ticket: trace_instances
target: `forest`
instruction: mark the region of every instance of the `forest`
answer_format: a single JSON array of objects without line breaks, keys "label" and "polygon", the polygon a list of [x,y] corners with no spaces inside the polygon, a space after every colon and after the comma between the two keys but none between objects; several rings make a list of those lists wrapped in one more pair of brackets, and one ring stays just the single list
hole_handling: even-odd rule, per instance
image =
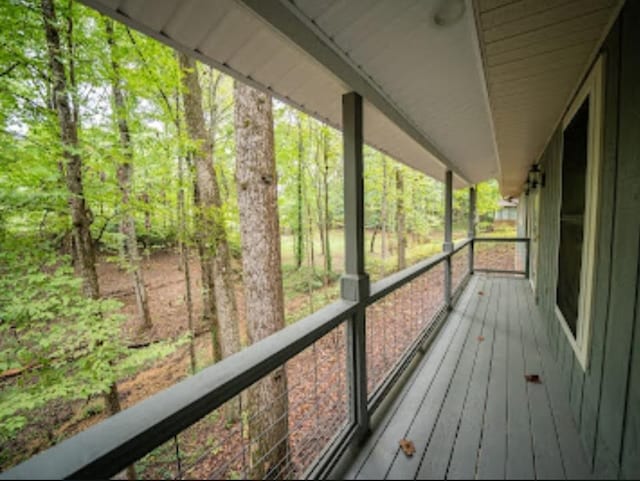
[{"label": "forest", "polygon": [[[0,400],[0,470],[4,470],[310,314],[338,298],[343,259],[342,133],[318,120],[70,0],[6,0],[0,3]],[[444,185],[367,146],[365,150],[366,266],[373,282],[443,250]],[[183,455],[199,468],[190,475],[241,476],[233,462],[219,472],[215,460],[203,463],[202,446],[223,455],[231,432],[242,422],[238,437],[249,440],[249,477],[271,477],[280,452],[266,453],[277,432],[256,440],[265,426],[279,423],[274,417],[290,408],[278,396],[293,380],[275,373],[238,403],[213,414],[183,438]],[[495,180],[477,186],[478,231],[503,234],[513,227],[492,222],[500,197]],[[131,466],[122,477],[167,477],[171,446]],[[454,191],[454,239],[466,238],[468,228],[468,188]],[[260,405],[276,406],[268,416],[254,414]],[[280,470],[279,477],[301,475]]]}]

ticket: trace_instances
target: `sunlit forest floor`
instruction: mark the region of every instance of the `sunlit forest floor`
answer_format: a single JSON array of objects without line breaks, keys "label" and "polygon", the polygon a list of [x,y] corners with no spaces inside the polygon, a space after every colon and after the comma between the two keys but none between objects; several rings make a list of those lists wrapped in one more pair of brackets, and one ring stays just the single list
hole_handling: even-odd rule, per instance
[{"label": "sunlit forest floor", "polygon": [[[154,327],[149,331],[140,331],[133,288],[129,274],[110,261],[108,256],[102,256],[98,265],[98,273],[103,295],[123,302],[122,312],[127,318],[123,334],[132,348],[162,340],[175,339],[187,331],[187,312],[184,275],[176,249],[165,249],[145,255],[143,266]],[[80,402],[56,401],[35,412],[30,423],[15,439],[0,448],[0,469],[13,465],[107,417],[100,396]],[[306,256],[301,269],[296,269],[292,236],[283,235],[282,239],[283,279],[285,294],[285,312],[288,323],[295,322],[339,297],[339,277],[336,273],[324,278],[324,261],[319,240],[314,247],[314,267],[309,261],[310,255]],[[187,347],[183,345],[174,353],[157,361],[148,368],[119,382],[118,387],[123,408],[129,407],[151,395],[176,383],[189,375],[189,359]],[[190,262],[198,368],[204,368],[212,362],[210,331],[201,321],[200,272],[197,256],[193,251]],[[372,253],[370,249],[372,232],[367,232],[367,267],[373,282],[397,270],[397,253],[393,233],[387,239],[388,254],[383,260],[379,232]],[[442,232],[438,231],[423,239],[413,238],[409,240],[407,250],[407,266],[442,250]],[[241,336],[245,346],[247,341],[240,265],[236,260],[234,270]],[[341,272],[343,265],[343,233],[339,229],[331,232],[332,265],[334,272]],[[229,437],[229,426],[219,416],[211,420],[216,429],[193,430],[197,437]],[[334,356],[335,372],[324,374],[325,381],[339,375],[338,354],[343,348],[331,343],[322,348],[321,354]],[[490,233],[497,236],[512,236],[516,234],[511,227]],[[143,461],[140,466],[157,467],[159,461]],[[465,238],[465,230],[457,229],[455,239]],[[395,299],[400,304],[409,306],[409,297]],[[308,365],[300,355],[298,362],[302,368]],[[161,471],[151,471],[157,476],[172,475]],[[382,374],[382,368],[375,367],[376,377]],[[172,456],[168,455],[168,466],[172,463]],[[293,373],[301,370],[295,367]]]}]

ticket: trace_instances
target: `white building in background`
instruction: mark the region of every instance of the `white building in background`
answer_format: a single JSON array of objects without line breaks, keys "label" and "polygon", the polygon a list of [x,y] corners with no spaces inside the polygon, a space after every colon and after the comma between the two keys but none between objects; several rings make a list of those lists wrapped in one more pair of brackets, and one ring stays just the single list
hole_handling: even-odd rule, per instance
[{"label": "white building in background", "polygon": [[498,204],[499,207],[496,211],[494,217],[494,221],[517,221],[518,217],[517,213],[518,205],[518,201],[510,201],[501,199]]}]

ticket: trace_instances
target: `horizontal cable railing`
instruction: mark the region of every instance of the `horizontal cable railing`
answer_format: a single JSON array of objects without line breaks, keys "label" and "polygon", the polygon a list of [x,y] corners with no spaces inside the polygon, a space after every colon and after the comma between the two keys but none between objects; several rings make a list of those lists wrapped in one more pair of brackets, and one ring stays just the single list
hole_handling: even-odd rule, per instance
[{"label": "horizontal cable railing", "polygon": [[443,287],[444,263],[440,262],[407,283],[369,305],[366,310],[367,371],[368,391],[370,399],[411,346],[426,328],[430,326],[444,306]]},{"label": "horizontal cable railing", "polygon": [[[225,478],[272,477],[284,478],[321,477],[327,474],[336,459],[357,435],[355,369],[365,369],[366,393],[369,413],[377,407],[426,339],[436,331],[447,313],[446,279],[451,279],[453,297],[464,285],[474,261],[486,262],[493,255],[479,246],[485,243],[525,243],[521,271],[527,263],[528,239],[467,239],[456,244],[451,251],[439,254],[373,284],[367,297],[360,302],[338,301],[163,391],[59,444],[4,473],[0,478],[124,477],[126,467],[135,463],[138,476],[146,478]],[[354,330],[350,328],[359,313],[365,316],[366,369],[356,362]],[[518,264],[516,248],[513,264],[498,266],[516,271]]]},{"label": "horizontal cable railing", "polygon": [[522,275],[528,277],[529,238],[479,237],[474,238],[474,272],[480,272],[514,274]]},{"label": "horizontal cable railing", "polygon": [[366,315],[367,337],[367,367],[369,411],[374,412],[389,390],[411,360],[424,340],[435,331],[446,312],[445,283],[446,260],[450,257],[456,256],[471,244],[471,238],[458,243],[451,253],[439,254],[390,276],[372,285],[371,293],[367,301]]},{"label": "horizontal cable railing", "polygon": [[[300,353],[317,342],[327,342],[322,338],[336,336],[335,329],[344,330],[344,323],[356,312],[357,302],[337,301],[296,323],[211,366],[171,387],[123,411],[34,457],[2,475],[8,479],[57,478],[102,478],[116,475],[127,466],[145,456],[159,446],[174,441],[175,437],[218,409],[223,412],[225,403],[233,406],[235,398],[256,383],[280,368]],[[348,390],[343,382],[343,393]],[[180,438],[175,449],[179,451]],[[343,374],[346,368],[341,365]],[[345,339],[341,333],[338,338]]]},{"label": "horizontal cable railing", "polygon": [[[137,475],[144,479],[195,479],[300,478],[315,458],[348,423],[348,408],[346,378],[345,329],[343,323],[264,378],[177,435],[171,440],[136,462]],[[117,477],[124,477],[124,472]]]},{"label": "horizontal cable railing", "polygon": [[460,249],[456,249],[451,257],[452,279],[452,293],[455,298],[459,294],[466,280],[470,274],[470,263],[469,258],[471,254],[472,245],[471,241],[460,246]]}]

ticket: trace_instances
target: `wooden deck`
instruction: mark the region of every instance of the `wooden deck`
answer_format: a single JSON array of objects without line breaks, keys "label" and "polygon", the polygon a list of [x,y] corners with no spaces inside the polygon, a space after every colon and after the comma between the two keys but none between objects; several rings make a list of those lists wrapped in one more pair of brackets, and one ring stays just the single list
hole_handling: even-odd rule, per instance
[{"label": "wooden deck", "polygon": [[[587,479],[590,472],[553,357],[527,280],[476,274],[471,279],[447,322],[391,406],[375,425],[372,434],[345,473],[346,478],[355,479],[502,478]],[[399,448],[399,441],[404,438],[413,442],[417,452],[408,458]],[[539,374],[541,384],[526,382],[525,374]]]}]

